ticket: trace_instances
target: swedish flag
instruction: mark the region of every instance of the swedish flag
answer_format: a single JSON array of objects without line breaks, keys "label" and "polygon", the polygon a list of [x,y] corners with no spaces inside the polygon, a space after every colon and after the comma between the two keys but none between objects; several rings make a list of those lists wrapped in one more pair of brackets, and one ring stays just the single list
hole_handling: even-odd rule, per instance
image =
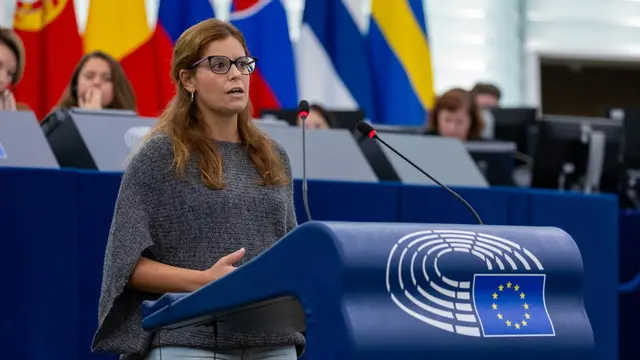
[{"label": "swedish flag", "polygon": [[481,324],[483,335],[487,337],[496,336],[555,336],[553,325],[546,307],[544,294],[545,274],[475,274],[473,288],[473,299],[476,312]]},{"label": "swedish flag", "polygon": [[434,94],[430,47],[428,40],[427,28],[423,4],[423,0],[373,0],[368,38],[372,76],[375,116],[369,120],[379,123],[415,125],[425,124],[427,111],[432,108],[435,98]]}]

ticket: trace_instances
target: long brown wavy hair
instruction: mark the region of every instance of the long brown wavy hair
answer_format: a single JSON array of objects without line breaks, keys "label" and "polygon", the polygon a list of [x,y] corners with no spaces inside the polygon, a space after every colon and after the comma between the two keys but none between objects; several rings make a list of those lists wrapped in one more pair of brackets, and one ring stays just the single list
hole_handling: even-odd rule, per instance
[{"label": "long brown wavy hair", "polygon": [[[223,40],[230,36],[238,40],[248,56],[249,54],[243,35],[237,28],[230,24],[217,19],[207,19],[186,30],[176,42],[173,53],[171,75],[176,87],[176,94],[162,114],[150,135],[160,132],[166,134],[171,138],[174,156],[173,165],[180,177],[184,176],[190,157],[195,154],[202,182],[209,188],[218,189],[223,188],[222,160],[218,149],[214,142],[206,136],[207,126],[202,118],[202,114],[195,102],[191,102],[191,94],[185,89],[180,80],[180,71],[186,69],[205,56],[204,51],[211,42]],[[290,183],[282,160],[272,141],[254,125],[252,118],[252,106],[249,100],[245,109],[237,115],[238,131],[242,142],[246,145],[249,157],[263,179],[262,185],[282,185]]]},{"label": "long brown wavy hair", "polygon": [[102,59],[108,63],[110,68],[113,85],[113,101],[106,107],[110,109],[129,110],[136,111],[136,100],[134,91],[122,67],[117,60],[104,52],[100,51],[94,51],[84,55],[78,63],[72,75],[70,82],[64,92],[58,106],[59,108],[67,109],[78,106],[79,102],[77,89],[80,73],[88,61],[94,58]]}]

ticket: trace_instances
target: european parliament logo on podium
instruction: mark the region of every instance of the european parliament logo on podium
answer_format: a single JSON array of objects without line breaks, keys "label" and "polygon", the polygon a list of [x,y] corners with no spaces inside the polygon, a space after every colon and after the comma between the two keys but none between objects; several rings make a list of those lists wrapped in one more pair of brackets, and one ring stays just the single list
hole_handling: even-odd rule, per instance
[{"label": "european parliament logo on podium", "polygon": [[[488,234],[456,230],[426,230],[409,234],[399,239],[390,252],[387,264],[386,285],[392,301],[408,315],[436,328],[460,335],[479,337],[510,337],[555,336],[554,326],[545,304],[545,285],[546,277],[542,263],[531,251],[510,240]],[[474,260],[473,266],[465,265],[463,270],[476,269],[472,273],[464,271],[449,275],[446,269],[446,261],[453,260],[460,264],[463,259],[469,264],[469,259]]]}]

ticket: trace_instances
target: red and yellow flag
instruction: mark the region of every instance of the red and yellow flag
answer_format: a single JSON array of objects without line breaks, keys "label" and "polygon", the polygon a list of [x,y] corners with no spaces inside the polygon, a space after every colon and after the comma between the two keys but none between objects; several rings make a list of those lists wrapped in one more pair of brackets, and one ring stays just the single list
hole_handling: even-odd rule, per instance
[{"label": "red and yellow flag", "polygon": [[38,119],[42,119],[46,114],[52,110],[60,99],[66,86],[69,82],[74,69],[82,54],[82,40],[78,30],[73,0],[48,0],[24,1],[18,0],[14,20],[14,29],[24,43],[26,51],[26,64],[24,76],[13,90],[18,102],[26,103],[35,113]]},{"label": "red and yellow flag", "polygon": [[156,46],[152,31],[149,26],[147,20],[144,0],[91,0],[87,24],[84,36],[85,52],[101,50],[116,58],[121,64],[134,89],[136,96],[138,112],[140,116],[158,116],[168,101],[166,94],[163,90],[167,81],[169,81],[169,73],[160,73],[157,63]]}]

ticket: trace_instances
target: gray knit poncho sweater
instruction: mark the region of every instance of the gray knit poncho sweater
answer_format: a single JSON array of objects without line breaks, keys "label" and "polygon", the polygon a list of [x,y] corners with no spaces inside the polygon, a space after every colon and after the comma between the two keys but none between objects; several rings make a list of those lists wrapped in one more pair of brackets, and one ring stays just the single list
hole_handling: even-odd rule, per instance
[{"label": "gray knit poncho sweater", "polygon": [[[267,249],[296,226],[293,198],[293,180],[288,186],[265,186],[257,184],[262,179],[249,158],[246,145],[240,143],[216,142],[222,158],[225,187],[219,190],[207,189],[201,181],[194,159],[188,167],[186,181],[179,179],[172,166],[173,152],[170,138],[165,135],[155,135],[143,144],[137,153],[133,156],[123,177],[117,200],[104,261],[102,291],[99,306],[99,327],[94,338],[93,351],[119,353],[122,359],[133,360],[143,359],[153,346],[183,346],[207,349],[220,348],[237,348],[284,345],[304,346],[305,340],[300,333],[219,333],[215,339],[212,331],[185,332],[181,331],[161,331],[150,334],[141,328],[141,303],[146,300],[159,298],[159,294],[140,293],[127,286],[133,268],[140,256],[178,267],[201,270],[209,269],[219,258],[245,247],[245,262]],[[283,147],[273,142],[283,160],[290,178],[291,174],[289,159]],[[240,288],[251,284],[239,284]]]}]

